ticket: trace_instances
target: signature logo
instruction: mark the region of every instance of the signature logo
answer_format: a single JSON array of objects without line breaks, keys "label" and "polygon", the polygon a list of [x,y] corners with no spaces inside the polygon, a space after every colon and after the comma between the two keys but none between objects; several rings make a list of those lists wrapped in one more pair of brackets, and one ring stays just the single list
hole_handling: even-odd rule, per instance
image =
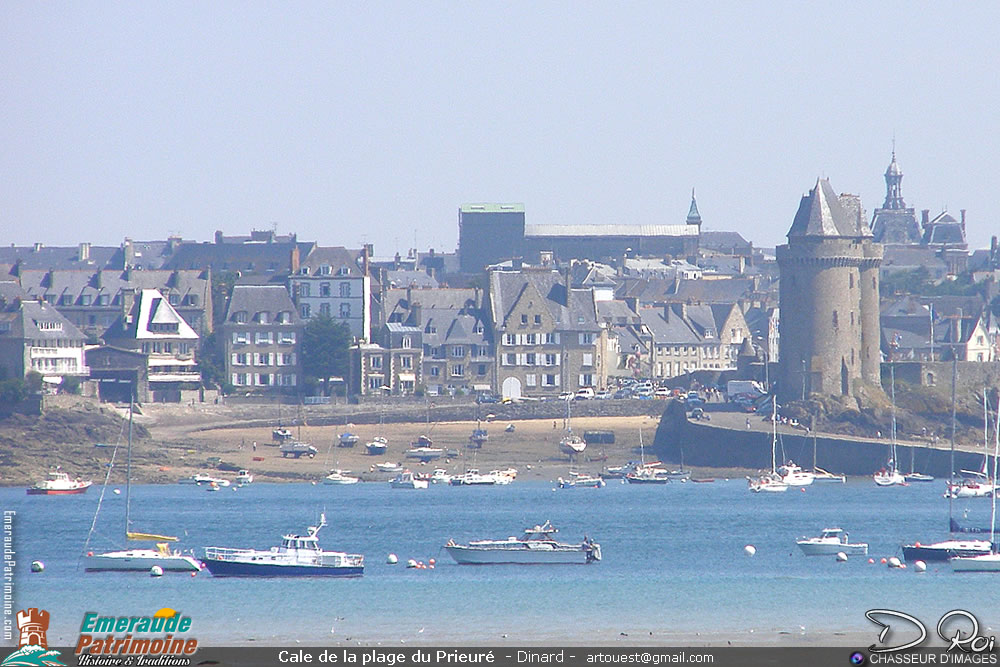
[{"label": "signature logo", "polygon": [[46,635],[49,624],[49,612],[35,608],[29,608],[18,612],[16,618],[19,630],[19,639],[18,650],[8,656],[0,664],[4,667],[16,667],[61,666],[65,664],[56,658],[61,652],[48,649]]},{"label": "signature logo", "polygon": [[[866,612],[865,616],[881,628],[878,637],[878,644],[872,644],[868,650],[872,653],[889,653],[903,651],[921,646],[929,636],[925,624],[912,615],[899,611],[887,609],[874,609]],[[978,619],[970,612],[956,608],[944,614],[939,620],[935,629],[937,636],[948,643],[947,652],[956,650],[968,653],[994,652],[995,637],[980,634],[980,625]],[[885,645],[887,639],[894,640],[897,634],[908,640],[902,643]]]}]

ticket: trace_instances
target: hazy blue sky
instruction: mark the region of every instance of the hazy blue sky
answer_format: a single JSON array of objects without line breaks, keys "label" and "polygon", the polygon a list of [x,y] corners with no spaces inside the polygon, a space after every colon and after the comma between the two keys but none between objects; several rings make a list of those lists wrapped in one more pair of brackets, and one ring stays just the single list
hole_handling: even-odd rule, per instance
[{"label": "hazy blue sky", "polygon": [[210,239],[216,228],[232,235],[270,226],[327,245],[374,243],[379,256],[410,247],[453,249],[457,242],[457,208],[462,202],[524,202],[528,223],[680,223],[694,186],[707,229],[737,230],[760,246],[782,242],[802,194],[823,174],[837,190],[860,193],[868,211],[882,203],[893,132],[908,206],[968,211],[970,244],[979,248],[1000,228],[997,212],[1000,3],[424,2],[171,2],[3,2],[0,15],[0,243],[119,244],[123,237]]}]

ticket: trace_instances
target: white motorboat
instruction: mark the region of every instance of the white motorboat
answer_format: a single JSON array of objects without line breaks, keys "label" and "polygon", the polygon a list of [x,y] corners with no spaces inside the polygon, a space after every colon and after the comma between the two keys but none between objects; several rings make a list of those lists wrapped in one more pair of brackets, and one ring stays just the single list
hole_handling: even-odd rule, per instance
[{"label": "white motorboat", "polygon": [[406,458],[418,460],[426,463],[440,458],[444,455],[444,450],[440,448],[414,446],[407,450],[404,455]]},{"label": "white motorboat", "polygon": [[386,462],[374,464],[373,468],[379,472],[389,473],[394,472],[399,472],[403,469],[402,465],[398,463]]},{"label": "white motorboat", "polygon": [[384,454],[388,448],[388,443],[386,438],[377,436],[365,444],[367,454],[375,456]]},{"label": "white motorboat", "polygon": [[995,488],[994,484],[990,481],[985,473],[981,472],[962,470],[962,479],[947,485],[944,497],[953,499],[966,498],[987,498],[992,496]]},{"label": "white motorboat", "polygon": [[569,479],[557,478],[559,488],[601,488],[606,485],[605,481],[599,477],[586,474],[572,473],[571,471]]},{"label": "white motorboat", "polygon": [[[996,548],[996,531],[997,507],[996,494],[991,492],[992,501],[990,539],[990,553],[970,556],[957,556],[949,560],[954,572],[1000,572],[1000,555]],[[1000,398],[998,396],[995,431],[993,478],[990,485],[995,489],[998,482],[998,463],[1000,463]],[[986,393],[984,389],[984,407],[986,407]],[[986,411],[987,426],[988,430],[988,411]]]},{"label": "white motorboat", "polygon": [[214,576],[324,576],[355,577],[364,575],[364,555],[321,550],[317,536],[320,529],[327,525],[324,514],[318,526],[310,526],[305,536],[291,534],[283,535],[281,545],[268,550],[209,547],[205,549],[205,565]]},{"label": "white motorboat", "polygon": [[65,495],[85,493],[92,484],[92,481],[85,481],[78,479],[71,479],[67,473],[57,470],[49,473],[47,479],[38,482],[27,490],[27,495]]},{"label": "white motorboat", "polygon": [[671,480],[671,475],[669,471],[659,467],[659,462],[637,465],[634,470],[625,476],[625,480],[631,484],[668,484]]},{"label": "white motorboat", "polygon": [[391,488],[398,489],[427,489],[429,484],[427,480],[417,478],[410,470],[405,470],[390,481]]},{"label": "white motorboat", "polygon": [[434,470],[429,480],[433,484],[449,484],[451,479],[451,475],[449,475],[445,469],[439,469]]},{"label": "white motorboat", "polygon": [[252,473],[244,469],[238,471],[235,480],[238,486],[245,486],[250,484],[254,482],[254,477]]},{"label": "white motorboat", "polygon": [[[88,550],[83,558],[84,570],[88,572],[113,571],[134,571],[149,572],[154,565],[165,571],[200,571],[201,565],[193,556],[169,549],[167,543],[177,541],[177,537],[131,531],[130,502],[131,453],[132,437],[132,407],[130,404],[126,472],[126,491],[124,525],[125,539],[129,541],[151,541],[156,543],[155,549],[143,548],[129,548],[96,554]],[[108,468],[104,486],[92,526],[84,550],[88,548],[96,526],[98,516],[111,473],[114,468],[115,453]]]},{"label": "white motorboat", "polygon": [[815,479],[814,473],[805,471],[799,466],[792,461],[788,461],[783,465],[777,468],[777,472],[783,482],[789,486],[799,487],[811,485]]},{"label": "white motorboat", "polygon": [[547,520],[544,525],[527,528],[520,538],[510,537],[505,540],[486,540],[472,541],[466,545],[457,544],[454,540],[449,540],[444,548],[458,564],[587,564],[601,561],[600,545],[585,537],[582,543],[572,544],[557,542],[554,536],[559,531]]},{"label": "white motorboat", "polygon": [[456,486],[474,486],[497,485],[497,478],[490,474],[480,474],[478,469],[473,468],[460,475],[455,475],[451,477],[450,484]]},{"label": "white motorboat", "polygon": [[218,486],[227,487],[230,485],[230,481],[225,479],[212,476],[206,473],[197,473],[188,477],[178,480],[178,484],[210,485],[214,484]]},{"label": "white motorboat", "polygon": [[516,478],[518,473],[517,469],[510,467],[512,468],[493,470],[488,474],[493,477],[498,485],[504,485],[512,483]]},{"label": "white motorboat", "polygon": [[868,543],[849,543],[849,534],[839,528],[827,528],[822,531],[819,537],[807,538],[803,537],[795,542],[805,555],[835,555],[842,552],[847,555],[868,555]]},{"label": "white motorboat", "polygon": [[350,471],[338,469],[333,469],[328,475],[324,477],[323,484],[326,485],[349,485],[358,483],[361,479],[349,474]]}]

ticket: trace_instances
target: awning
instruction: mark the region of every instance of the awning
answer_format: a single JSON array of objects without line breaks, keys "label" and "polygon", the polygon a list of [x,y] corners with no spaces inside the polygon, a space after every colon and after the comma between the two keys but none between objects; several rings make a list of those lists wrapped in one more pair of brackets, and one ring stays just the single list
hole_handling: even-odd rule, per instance
[{"label": "awning", "polygon": [[397,378],[401,381],[415,381],[416,379],[415,374],[411,373],[400,373]]},{"label": "awning", "polygon": [[474,384],[473,386],[473,390],[476,391],[490,391],[491,389],[491,385],[479,384]]},{"label": "awning", "polygon": [[63,381],[63,377],[59,376],[43,376],[42,381],[46,383],[55,384],[61,384]]}]

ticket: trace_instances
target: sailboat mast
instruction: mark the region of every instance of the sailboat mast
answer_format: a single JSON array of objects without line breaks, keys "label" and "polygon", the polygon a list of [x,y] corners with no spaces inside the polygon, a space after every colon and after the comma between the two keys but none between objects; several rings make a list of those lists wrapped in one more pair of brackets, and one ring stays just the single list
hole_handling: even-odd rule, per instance
[{"label": "sailboat mast", "polygon": [[949,489],[948,497],[949,503],[949,526],[953,515],[954,477],[955,461],[955,442],[956,420],[956,396],[957,374],[957,353],[953,348],[952,353],[953,358],[952,371],[951,400],[950,456]]},{"label": "sailboat mast", "polygon": [[771,418],[772,425],[772,473],[776,473],[776,462],[775,458],[777,438],[776,429],[776,396],[772,396],[772,420]]},{"label": "sailboat mast", "polygon": [[[998,458],[1000,458],[1000,395],[998,395],[997,409],[997,413],[995,421],[995,429],[994,438],[995,442],[994,453],[993,490],[991,494],[992,503],[991,518],[991,534],[990,532],[991,552],[996,553],[995,541],[996,521],[996,506],[997,466]],[[985,387],[984,389],[984,400],[985,398]],[[987,431],[988,429],[988,420],[987,422]]]},{"label": "sailboat mast", "polygon": [[892,404],[891,427],[891,454],[892,458],[891,465],[892,473],[898,469],[896,446],[896,432],[897,434],[896,417],[895,386],[894,373],[894,363],[890,363],[891,385],[891,400]]},{"label": "sailboat mast", "polygon": [[132,440],[133,412],[134,399],[130,397],[129,413],[128,432],[127,460],[126,465],[126,497],[125,520],[125,534],[128,534],[130,527],[130,488],[131,466]]}]

